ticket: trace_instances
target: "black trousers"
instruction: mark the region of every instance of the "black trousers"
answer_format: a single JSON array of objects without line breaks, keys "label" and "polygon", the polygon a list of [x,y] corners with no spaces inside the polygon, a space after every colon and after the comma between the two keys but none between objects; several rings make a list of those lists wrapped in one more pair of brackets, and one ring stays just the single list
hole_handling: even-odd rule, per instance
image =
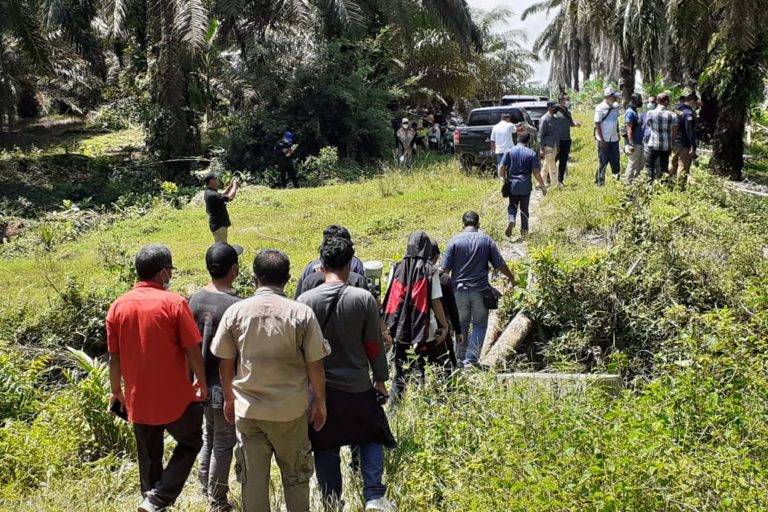
[{"label": "black trousers", "polygon": [[571,149],[572,141],[572,139],[560,140],[559,147],[559,152],[555,160],[558,161],[558,179],[559,183],[564,183],[565,176],[567,171],[567,165]]},{"label": "black trousers", "polygon": [[452,370],[451,354],[448,347],[449,338],[444,342],[439,344],[433,341],[425,345],[426,351],[416,354],[409,344],[397,343],[395,347],[395,377],[391,393],[393,399],[400,399],[410,379],[415,378],[419,381],[423,381],[427,364],[433,365],[442,378],[448,378]]},{"label": "black trousers", "polygon": [[[137,445],[141,490],[143,495],[159,506],[172,505],[179,496],[195,462],[197,456],[203,445],[202,430],[203,408],[202,404],[195,402],[190,404],[179,419],[167,425],[147,425],[134,423],[134,429]],[[163,469],[164,435],[166,430],[177,443],[167,467]]]},{"label": "black trousers", "polygon": [[663,151],[647,147],[646,146],[644,155],[645,159],[645,167],[650,182],[662,177],[668,171],[671,151]]},{"label": "black trousers", "polygon": [[299,183],[296,171],[295,166],[292,160],[285,159],[281,159],[278,164],[278,166],[280,173],[280,181],[279,185],[283,188],[287,186],[287,179],[289,176],[295,188],[299,188]]}]

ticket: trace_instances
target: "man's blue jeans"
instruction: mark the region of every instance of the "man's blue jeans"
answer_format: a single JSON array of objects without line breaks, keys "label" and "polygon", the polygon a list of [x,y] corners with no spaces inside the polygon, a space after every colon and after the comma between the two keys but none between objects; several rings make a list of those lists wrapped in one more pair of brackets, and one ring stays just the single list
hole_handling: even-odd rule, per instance
[{"label": "man's blue jeans", "polygon": [[[326,510],[335,510],[332,508],[341,502],[342,488],[341,461],[339,448],[328,450],[318,450],[314,451],[316,474],[323,498]],[[384,448],[382,444],[373,442],[365,444],[359,446],[360,468],[362,475],[364,490],[364,497],[366,502],[384,497],[387,488],[382,482],[384,467]]]},{"label": "man's blue jeans", "polygon": [[[465,340],[464,344],[456,344],[456,356],[460,366],[469,367],[478,363],[487,328],[489,312],[484,304],[481,292],[462,289],[457,289],[455,295],[462,331]],[[472,334],[469,338],[470,324],[472,325]]]},{"label": "man's blue jeans", "polygon": [[605,170],[610,162],[612,173],[615,177],[620,174],[620,162],[619,141],[607,142],[607,147],[603,149],[600,141],[596,141],[598,153],[598,165],[595,182],[599,186],[603,186],[605,183]]}]

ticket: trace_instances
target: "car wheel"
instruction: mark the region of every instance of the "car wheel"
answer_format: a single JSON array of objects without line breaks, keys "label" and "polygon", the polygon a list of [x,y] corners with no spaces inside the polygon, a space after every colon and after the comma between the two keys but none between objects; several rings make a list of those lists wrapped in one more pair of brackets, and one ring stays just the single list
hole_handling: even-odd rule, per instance
[{"label": "car wheel", "polygon": [[473,158],[469,155],[463,154],[465,155],[460,155],[458,161],[460,170],[469,174],[472,170],[474,162]]}]

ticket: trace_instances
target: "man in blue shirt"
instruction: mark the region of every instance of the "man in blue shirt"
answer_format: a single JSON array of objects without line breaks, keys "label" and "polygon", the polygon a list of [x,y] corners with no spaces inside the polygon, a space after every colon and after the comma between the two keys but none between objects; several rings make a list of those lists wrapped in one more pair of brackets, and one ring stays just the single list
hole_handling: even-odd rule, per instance
[{"label": "man in blue shirt", "polygon": [[536,177],[543,194],[546,195],[547,190],[540,172],[540,163],[535,152],[527,147],[530,137],[529,133],[521,133],[518,138],[518,144],[504,155],[499,172],[502,179],[508,182],[510,190],[508,212],[508,225],[505,233],[509,238],[514,230],[518,208],[521,214],[521,235],[525,237],[528,233],[528,227],[530,196],[532,192],[532,175]]},{"label": "man in blue shirt", "polygon": [[[463,232],[453,237],[447,247],[443,258],[442,269],[452,277],[463,337],[466,343],[456,343],[456,356],[460,366],[466,368],[477,364],[487,328],[489,311],[483,299],[483,295],[491,290],[488,278],[488,263],[507,277],[512,286],[516,285],[514,275],[505,262],[494,240],[479,229],[480,223],[479,215],[473,211],[468,211],[463,216]],[[472,334],[470,339],[470,325],[472,325]]]},{"label": "man in blue shirt", "polygon": [[684,189],[692,162],[696,154],[697,143],[696,136],[696,116],[695,111],[698,101],[696,93],[685,96],[684,103],[678,107],[678,127],[677,134],[673,142],[673,150],[670,168],[670,175],[676,176],[677,184]]},{"label": "man in blue shirt", "polygon": [[642,106],[642,97],[638,94],[633,94],[630,98],[630,102],[627,108],[624,118],[626,129],[625,148],[625,152],[628,158],[628,164],[625,176],[625,183],[630,184],[639,176],[644,166],[644,151],[643,147],[644,131],[640,115],[638,112]]}]

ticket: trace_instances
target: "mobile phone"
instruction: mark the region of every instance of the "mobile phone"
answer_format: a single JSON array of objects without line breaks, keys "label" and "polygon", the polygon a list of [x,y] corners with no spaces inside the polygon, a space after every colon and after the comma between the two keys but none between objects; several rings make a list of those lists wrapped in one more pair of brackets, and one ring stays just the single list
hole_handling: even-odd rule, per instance
[{"label": "mobile phone", "polygon": [[113,413],[120,418],[128,422],[127,410],[122,407],[122,403],[119,401],[115,401],[110,408],[109,411]]},{"label": "mobile phone", "polygon": [[380,393],[379,391],[376,391],[376,395],[377,403],[382,406],[386,404],[388,400],[389,396],[390,395]]}]

